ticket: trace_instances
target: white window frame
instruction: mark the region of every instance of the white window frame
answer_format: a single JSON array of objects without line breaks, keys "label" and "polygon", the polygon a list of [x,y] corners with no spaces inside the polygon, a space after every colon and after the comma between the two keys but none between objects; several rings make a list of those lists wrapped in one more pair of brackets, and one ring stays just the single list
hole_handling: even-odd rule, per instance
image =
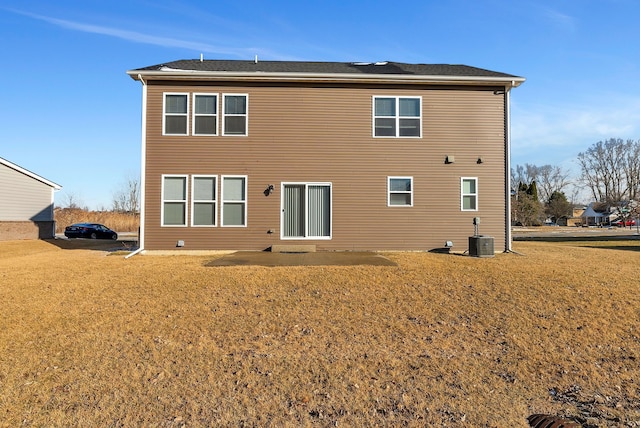
[{"label": "white window frame", "polygon": [[[191,180],[191,223],[190,223],[192,227],[217,227],[217,215],[218,213],[217,208],[219,196],[218,191],[218,179],[217,175],[192,175]],[[198,178],[206,178],[213,179],[213,185],[215,194],[213,200],[205,200],[195,199],[196,192],[195,191],[195,183]],[[214,223],[205,225],[199,225],[195,224],[195,205],[198,203],[207,203],[213,205]]]},{"label": "white window frame", "polygon": [[[248,136],[249,132],[249,95],[245,93],[224,93],[221,100],[222,106],[222,129],[221,133],[223,136],[236,137],[243,137]],[[245,97],[246,101],[246,109],[245,114],[226,114],[226,98],[231,96],[241,96]],[[228,134],[225,132],[226,128],[226,123],[227,117],[245,117],[245,134]]]},{"label": "white window frame", "polygon": [[[478,211],[479,205],[479,186],[478,177],[461,177],[460,182],[460,192],[461,196],[460,203],[461,211],[474,212]],[[474,180],[475,184],[475,193],[464,193],[464,184],[465,180]],[[465,196],[473,196],[475,199],[475,209],[464,209],[464,200]]]},{"label": "white window frame", "polygon": [[[192,93],[192,120],[191,118],[192,125],[192,136],[218,136],[219,120],[219,100],[220,98],[218,93]],[[196,98],[200,96],[215,97],[215,114],[205,114],[196,112]],[[200,133],[196,133],[196,117],[215,117],[215,128],[213,134]]]},{"label": "white window frame", "polygon": [[[374,95],[372,98],[372,134],[374,138],[422,138],[422,96],[404,96],[382,95]],[[395,100],[395,116],[376,116],[376,98],[386,98]],[[376,119],[378,118],[395,119],[395,136],[380,136],[376,135]],[[400,99],[417,99],[419,102],[419,116],[400,116]],[[417,136],[400,136],[400,119],[418,119],[418,129],[419,131]]]},{"label": "white window frame", "polygon": [[[171,92],[164,92],[163,95],[162,118],[162,136],[185,136],[189,135],[189,120],[190,108],[189,93]],[[166,104],[167,96],[176,96],[174,95],[186,96],[186,113],[166,113]],[[168,133],[166,129],[166,118],[169,116],[184,116],[186,119],[185,133]]]},{"label": "white window frame", "polygon": [[[247,215],[248,211],[248,175],[221,175],[220,180],[220,194],[218,199],[220,200],[220,223],[221,227],[248,227],[248,219]],[[224,200],[224,193],[225,179],[228,178],[244,178],[244,200],[240,201],[234,200]],[[224,216],[225,204],[238,204],[242,203],[244,206],[244,224],[240,225],[224,225]]]},{"label": "white window frame", "polygon": [[[281,240],[332,240],[333,224],[333,189],[332,182],[281,182],[281,209],[280,236]],[[285,227],[284,223],[285,197],[285,186],[292,185],[304,186],[305,190],[305,210],[304,214],[305,220],[305,236],[301,237],[290,237],[284,235]],[[309,230],[308,211],[309,209],[308,190],[310,186],[329,186],[329,202],[330,206],[329,219],[329,231],[328,236],[309,236]]]},{"label": "white window frame", "polygon": [[[187,227],[187,223],[189,216],[188,208],[189,208],[188,200],[189,198],[189,182],[188,175],[184,174],[163,174],[161,177],[161,217],[160,221],[161,227]],[[165,199],[165,178],[184,178],[185,182],[185,200],[169,199]],[[165,202],[179,203],[183,203],[185,211],[184,224],[165,224]]]},{"label": "white window frame", "polygon": [[[387,206],[394,208],[398,207],[402,208],[413,207],[414,205],[414,181],[412,176],[388,176],[387,179]],[[392,191],[391,186],[391,181],[395,179],[410,180],[411,191]],[[391,194],[409,194],[411,199],[410,204],[400,205],[395,204],[391,204]]]}]

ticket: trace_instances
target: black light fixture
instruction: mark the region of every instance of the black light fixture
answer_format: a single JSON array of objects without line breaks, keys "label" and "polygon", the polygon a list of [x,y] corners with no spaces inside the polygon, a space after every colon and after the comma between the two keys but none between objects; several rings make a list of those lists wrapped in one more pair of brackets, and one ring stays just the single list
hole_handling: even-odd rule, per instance
[{"label": "black light fixture", "polygon": [[273,184],[269,184],[263,192],[265,196],[269,196],[274,190],[274,186]]}]

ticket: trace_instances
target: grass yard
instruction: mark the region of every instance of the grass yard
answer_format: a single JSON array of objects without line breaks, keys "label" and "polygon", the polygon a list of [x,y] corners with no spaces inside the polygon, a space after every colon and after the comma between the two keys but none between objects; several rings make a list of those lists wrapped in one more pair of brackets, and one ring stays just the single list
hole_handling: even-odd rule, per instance
[{"label": "grass yard", "polygon": [[571,418],[591,427],[640,427],[640,241],[540,243],[514,242],[516,254],[502,254],[486,259],[427,253],[387,253],[399,266],[299,267],[205,267],[215,256],[136,256],[130,259],[86,247],[82,249],[61,248],[55,241],[0,241],[0,426],[197,427],[201,426],[274,427],[345,426],[529,427],[526,417],[538,412]]}]

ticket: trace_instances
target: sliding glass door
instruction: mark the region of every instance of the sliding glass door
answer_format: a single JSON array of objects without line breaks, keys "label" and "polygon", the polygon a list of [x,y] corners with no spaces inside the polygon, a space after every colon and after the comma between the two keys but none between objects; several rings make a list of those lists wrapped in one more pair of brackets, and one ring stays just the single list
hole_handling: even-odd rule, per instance
[{"label": "sliding glass door", "polygon": [[283,184],[282,219],[282,237],[292,239],[329,239],[331,235],[331,185],[327,183],[293,183],[291,184]]}]

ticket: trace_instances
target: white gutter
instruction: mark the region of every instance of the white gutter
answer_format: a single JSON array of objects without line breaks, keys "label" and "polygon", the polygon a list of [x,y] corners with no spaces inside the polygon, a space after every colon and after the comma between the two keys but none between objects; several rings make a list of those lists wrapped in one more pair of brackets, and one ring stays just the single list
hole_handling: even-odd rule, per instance
[{"label": "white gutter", "polygon": [[518,77],[446,76],[438,75],[377,74],[341,73],[294,73],[248,72],[209,71],[167,69],[163,70],[145,71],[144,75],[138,71],[132,69],[126,73],[136,80],[141,80],[143,76],[148,80],[183,80],[214,79],[223,81],[240,79],[244,81],[305,81],[328,82],[353,83],[357,82],[382,83],[442,84],[491,85],[505,86],[509,88],[519,86],[526,79]]},{"label": "white gutter", "polygon": [[147,85],[142,76],[138,74],[138,79],[142,84],[142,95],[141,142],[141,164],[140,187],[140,224],[138,240],[139,248],[125,257],[127,259],[143,251],[144,250],[145,224],[145,217],[146,205],[145,200],[146,167],[146,133],[147,111]]}]

